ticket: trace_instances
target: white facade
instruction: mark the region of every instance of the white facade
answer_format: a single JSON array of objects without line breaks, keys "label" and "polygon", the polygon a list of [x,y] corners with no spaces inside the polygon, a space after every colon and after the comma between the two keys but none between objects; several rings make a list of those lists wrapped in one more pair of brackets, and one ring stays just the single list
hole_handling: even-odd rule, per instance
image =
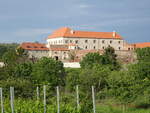
[{"label": "white facade", "polygon": [[67,62],[63,63],[65,68],[80,68],[81,67],[79,62]]},{"label": "white facade", "polygon": [[125,43],[124,40],[120,39],[104,39],[98,38],[100,39],[96,38],[72,38],[68,37],[70,38],[63,37],[65,38],[61,37],[57,37],[59,38],[48,39],[47,42],[47,47],[50,47],[50,45],[58,45],[67,44],[71,43],[76,44],[76,48],[85,50],[88,49],[88,50],[97,49],[103,50],[109,46],[113,47],[116,50],[125,50],[124,43]]},{"label": "white facade", "polygon": [[4,62],[0,62],[0,68],[5,66]]}]

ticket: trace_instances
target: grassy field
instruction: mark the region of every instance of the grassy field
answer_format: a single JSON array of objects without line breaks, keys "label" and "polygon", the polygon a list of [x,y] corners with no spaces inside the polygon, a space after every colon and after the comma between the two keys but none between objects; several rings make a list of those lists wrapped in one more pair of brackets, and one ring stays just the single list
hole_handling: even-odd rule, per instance
[{"label": "grassy field", "polygon": [[150,113],[150,109],[140,109],[132,108],[128,108],[125,110],[124,110],[120,107],[114,107],[107,105],[97,105],[97,109],[96,113]]},{"label": "grassy field", "polygon": [[[41,99],[40,101],[30,100],[17,99],[17,101],[16,99],[14,104],[15,112],[16,113],[43,113],[44,109],[43,110],[44,105],[43,107],[43,102]],[[100,104],[96,104],[96,113],[150,113],[150,109],[130,108],[126,108],[125,110],[121,109],[124,107],[120,106],[114,106],[107,104],[108,105]],[[60,103],[60,113],[80,113],[82,112],[77,112],[76,107],[76,105],[66,104],[64,104]],[[53,103],[47,103],[47,113],[57,113],[57,106],[55,101],[51,102]],[[7,98],[4,103],[4,113],[11,113],[11,109],[9,100]]]}]

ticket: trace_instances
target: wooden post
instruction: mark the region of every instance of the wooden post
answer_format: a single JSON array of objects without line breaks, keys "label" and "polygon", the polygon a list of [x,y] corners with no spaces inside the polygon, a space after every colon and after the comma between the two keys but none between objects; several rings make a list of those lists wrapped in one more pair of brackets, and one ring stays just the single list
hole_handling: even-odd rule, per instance
[{"label": "wooden post", "polygon": [[79,103],[79,89],[77,84],[76,89],[76,93],[77,105],[77,110],[79,110],[79,106],[80,108]]},{"label": "wooden post", "polygon": [[38,85],[36,89],[37,95],[37,101],[39,101],[39,89]]},{"label": "wooden post", "polygon": [[2,88],[0,88],[0,92],[1,104],[1,113],[4,113],[4,109],[3,102],[3,97]]},{"label": "wooden post", "polygon": [[59,87],[57,86],[56,90],[57,88],[57,113],[60,113],[60,107],[59,98],[60,98],[59,95],[60,97],[59,92]]},{"label": "wooden post", "polygon": [[44,113],[46,113],[46,85],[44,85],[43,88],[44,98],[43,102],[44,106]]},{"label": "wooden post", "polygon": [[10,87],[10,102],[11,108],[11,112],[14,113],[14,87]]},{"label": "wooden post", "polygon": [[92,94],[93,106],[93,113],[96,113],[95,106],[95,95],[94,90],[94,86],[92,86]]}]

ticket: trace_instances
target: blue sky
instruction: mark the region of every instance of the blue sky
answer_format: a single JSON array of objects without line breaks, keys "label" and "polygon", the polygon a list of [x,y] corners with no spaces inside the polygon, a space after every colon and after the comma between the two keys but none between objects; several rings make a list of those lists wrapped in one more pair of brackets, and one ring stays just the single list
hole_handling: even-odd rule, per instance
[{"label": "blue sky", "polygon": [[150,42],[150,0],[0,0],[0,43],[19,42],[17,43],[33,41],[45,42],[46,37],[53,31],[61,27],[70,27],[76,30],[101,31],[99,32],[111,32],[115,30],[117,32],[127,41],[131,43],[140,42]]}]

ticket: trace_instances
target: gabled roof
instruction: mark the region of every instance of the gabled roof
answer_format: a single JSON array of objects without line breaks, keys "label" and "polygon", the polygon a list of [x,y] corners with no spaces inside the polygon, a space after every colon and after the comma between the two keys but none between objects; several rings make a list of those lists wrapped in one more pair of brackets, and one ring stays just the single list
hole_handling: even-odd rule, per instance
[{"label": "gabled roof", "polygon": [[137,43],[133,44],[135,45],[135,48],[141,48],[150,47],[150,42],[146,42],[142,43]]},{"label": "gabled roof", "polygon": [[[70,38],[68,37],[73,38],[100,38],[104,39],[102,38],[107,39],[122,39],[122,37],[118,34],[115,32],[98,32],[84,31],[75,31],[69,28],[65,27],[61,28],[55,31],[50,35],[49,34],[48,39],[60,37],[66,37]],[[113,36],[113,33],[115,33],[115,36]]]},{"label": "gabled roof", "polygon": [[49,50],[46,46],[45,44],[37,43],[25,42],[21,44],[20,47],[26,50],[34,50],[38,51],[39,50],[48,51]]}]

